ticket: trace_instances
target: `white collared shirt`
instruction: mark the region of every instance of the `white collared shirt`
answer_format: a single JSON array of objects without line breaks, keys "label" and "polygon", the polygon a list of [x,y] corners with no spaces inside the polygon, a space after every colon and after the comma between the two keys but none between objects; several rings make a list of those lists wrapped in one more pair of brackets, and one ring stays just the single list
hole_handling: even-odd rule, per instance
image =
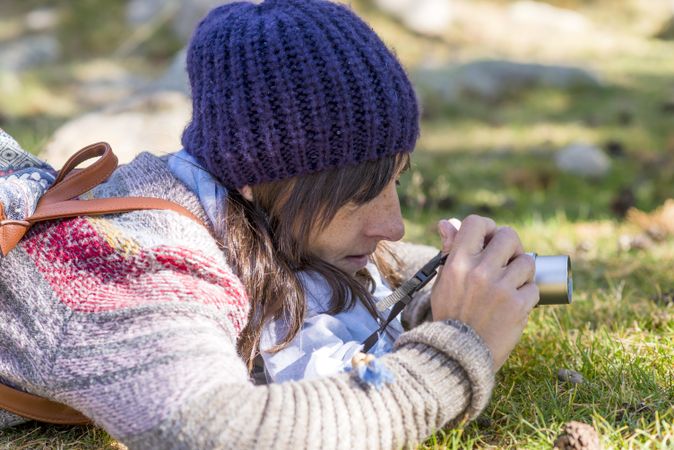
[{"label": "white collared shirt", "polygon": [[[379,324],[359,300],[352,309],[333,315],[325,313],[331,296],[329,285],[320,275],[303,271],[300,275],[305,291],[307,304],[305,320],[300,330],[287,347],[275,354],[265,351],[278,343],[287,334],[287,324],[280,319],[264,325],[260,343],[268,382],[279,382],[291,380],[309,379],[332,375],[341,371],[349,364],[353,355],[362,349],[362,342],[379,328]],[[394,342],[403,331],[400,321],[396,317],[387,328],[387,333],[383,333],[378,344],[378,351],[387,352],[391,350]],[[366,266],[375,284],[374,299],[381,298],[390,294],[391,290],[385,283],[373,262]],[[382,316],[387,317],[389,309]]]}]

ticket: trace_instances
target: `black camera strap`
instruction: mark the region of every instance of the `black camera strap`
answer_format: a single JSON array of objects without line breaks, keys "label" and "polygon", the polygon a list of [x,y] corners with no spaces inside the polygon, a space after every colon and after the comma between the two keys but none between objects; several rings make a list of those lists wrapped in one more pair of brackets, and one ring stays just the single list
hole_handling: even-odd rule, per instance
[{"label": "black camera strap", "polygon": [[368,352],[377,342],[386,328],[403,310],[411,301],[414,295],[433,279],[437,272],[438,267],[445,262],[446,256],[440,252],[417,272],[413,277],[406,281],[392,293],[377,302],[376,307],[379,311],[384,311],[393,305],[393,307],[385,320],[381,323],[380,327],[363,342],[363,351]]}]

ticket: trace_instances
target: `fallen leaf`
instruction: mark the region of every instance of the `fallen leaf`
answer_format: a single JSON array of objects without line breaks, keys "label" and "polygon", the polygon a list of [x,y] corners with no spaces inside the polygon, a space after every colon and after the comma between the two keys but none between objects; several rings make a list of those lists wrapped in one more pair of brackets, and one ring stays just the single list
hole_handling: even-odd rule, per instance
[{"label": "fallen leaf", "polygon": [[674,199],[667,199],[663,205],[650,213],[643,212],[635,208],[630,208],[627,213],[627,221],[639,227],[655,240],[662,240],[669,236],[674,236]]}]

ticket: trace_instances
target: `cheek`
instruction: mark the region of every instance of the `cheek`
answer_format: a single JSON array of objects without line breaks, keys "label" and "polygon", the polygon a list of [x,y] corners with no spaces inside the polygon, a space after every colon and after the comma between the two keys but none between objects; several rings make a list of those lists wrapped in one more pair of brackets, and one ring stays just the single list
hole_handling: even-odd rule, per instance
[{"label": "cheek", "polygon": [[357,211],[344,211],[340,210],[332,221],[322,230],[314,235],[309,242],[309,250],[315,255],[322,259],[330,261],[331,259],[345,256],[357,243],[359,238],[362,234],[363,227],[361,214]]},{"label": "cheek", "polygon": [[352,240],[362,234],[365,226],[367,216],[363,212],[362,208],[353,209],[353,208],[339,210],[338,213],[330,224],[331,233],[337,240],[344,241]]}]

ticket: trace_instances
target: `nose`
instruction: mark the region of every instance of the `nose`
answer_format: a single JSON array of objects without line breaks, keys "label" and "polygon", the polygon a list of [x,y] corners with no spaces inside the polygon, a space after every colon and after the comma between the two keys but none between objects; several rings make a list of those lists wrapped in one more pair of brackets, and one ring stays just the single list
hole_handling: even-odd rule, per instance
[{"label": "nose", "polygon": [[367,233],[370,237],[380,240],[395,241],[401,240],[405,232],[404,223],[402,217],[398,195],[394,184],[392,188],[388,187],[373,201]]}]

